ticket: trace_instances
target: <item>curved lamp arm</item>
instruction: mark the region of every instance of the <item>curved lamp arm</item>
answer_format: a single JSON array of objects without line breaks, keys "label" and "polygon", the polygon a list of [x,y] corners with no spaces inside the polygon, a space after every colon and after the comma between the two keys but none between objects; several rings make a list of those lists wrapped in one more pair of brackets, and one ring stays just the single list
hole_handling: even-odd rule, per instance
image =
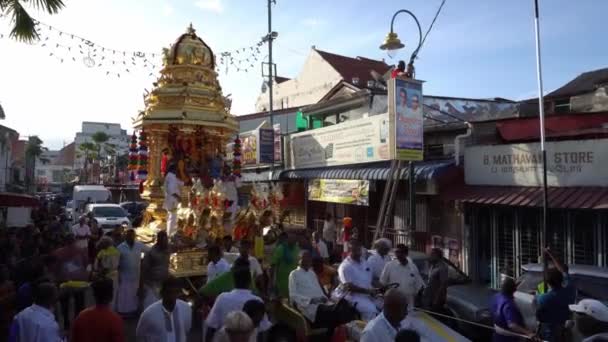
[{"label": "curved lamp arm", "polygon": [[422,33],[421,26],[417,18],[412,12],[408,10],[403,9],[398,11],[393,15],[391,22],[390,32],[392,33],[394,32],[393,27],[394,29],[394,22],[398,14],[402,13],[406,13],[408,14],[413,18],[417,25],[419,32],[419,42],[417,47],[412,53],[409,64],[412,64],[417,55],[422,43]]}]

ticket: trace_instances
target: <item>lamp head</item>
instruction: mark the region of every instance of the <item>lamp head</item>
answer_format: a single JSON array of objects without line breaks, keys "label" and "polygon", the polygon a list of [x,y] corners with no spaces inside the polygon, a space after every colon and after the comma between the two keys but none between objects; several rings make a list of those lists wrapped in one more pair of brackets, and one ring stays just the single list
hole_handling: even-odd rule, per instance
[{"label": "lamp head", "polygon": [[397,54],[398,50],[404,48],[405,45],[399,39],[397,34],[391,31],[387,35],[383,43],[380,47],[381,50],[386,50],[388,55],[392,58]]}]

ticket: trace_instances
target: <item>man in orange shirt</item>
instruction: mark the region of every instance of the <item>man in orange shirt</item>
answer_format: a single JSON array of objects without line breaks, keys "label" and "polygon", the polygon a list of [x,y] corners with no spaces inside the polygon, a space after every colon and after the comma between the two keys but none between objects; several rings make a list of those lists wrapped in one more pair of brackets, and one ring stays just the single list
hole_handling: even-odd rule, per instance
[{"label": "man in orange shirt", "polygon": [[110,306],[113,296],[113,282],[109,279],[104,279],[95,282],[90,286],[92,287],[96,305],[83,311],[78,315],[73,324],[71,342],[125,342],[124,327],[122,318],[111,310]]}]

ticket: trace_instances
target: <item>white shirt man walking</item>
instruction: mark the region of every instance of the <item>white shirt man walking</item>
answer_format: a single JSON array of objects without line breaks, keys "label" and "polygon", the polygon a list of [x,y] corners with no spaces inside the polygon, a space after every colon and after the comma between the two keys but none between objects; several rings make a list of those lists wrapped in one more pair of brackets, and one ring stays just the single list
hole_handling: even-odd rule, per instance
[{"label": "white shirt man walking", "polygon": [[118,281],[117,298],[115,299],[117,312],[124,314],[132,314],[136,312],[138,308],[138,290],[140,286],[140,281],[142,254],[148,251],[149,247],[140,242],[135,240],[135,230],[129,229],[126,233],[125,241],[118,246],[120,254],[118,270]]},{"label": "white shirt man walking", "polygon": [[34,304],[20,312],[14,319],[11,329],[9,341],[28,342],[62,342],[59,326],[52,311],[57,302],[58,296],[57,288],[52,283],[42,283],[34,288]]},{"label": "white shirt man walking", "polygon": [[410,310],[414,308],[415,298],[418,293],[424,286],[424,282],[420,275],[418,268],[408,257],[409,250],[407,246],[403,244],[398,244],[395,250],[396,260],[393,260],[387,263],[384,268],[380,277],[380,283],[384,286],[394,283],[399,283],[397,290],[401,292],[407,299]]},{"label": "white shirt man walking", "polygon": [[149,306],[142,314],[139,320],[136,330],[136,342],[186,342],[191,327],[192,311],[191,307],[184,301],[177,299],[181,292],[181,284],[177,278],[169,277],[163,283],[161,289],[161,300]]},{"label": "white shirt man walking", "polygon": [[176,171],[176,167],[174,163],[168,165],[164,181],[164,200],[163,207],[167,212],[167,234],[170,239],[177,231],[177,209],[178,205],[181,200],[180,193],[183,182],[178,179],[175,173]]}]

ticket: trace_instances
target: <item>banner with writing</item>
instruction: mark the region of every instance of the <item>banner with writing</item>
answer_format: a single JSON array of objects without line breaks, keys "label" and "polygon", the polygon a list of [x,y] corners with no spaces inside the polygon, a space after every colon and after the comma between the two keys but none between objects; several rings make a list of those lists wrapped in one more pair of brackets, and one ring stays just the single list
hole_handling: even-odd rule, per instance
[{"label": "banner with writing", "polygon": [[367,206],[369,205],[369,181],[365,180],[346,180],[324,179],[315,179],[308,182],[308,196],[309,200],[326,202]]}]

